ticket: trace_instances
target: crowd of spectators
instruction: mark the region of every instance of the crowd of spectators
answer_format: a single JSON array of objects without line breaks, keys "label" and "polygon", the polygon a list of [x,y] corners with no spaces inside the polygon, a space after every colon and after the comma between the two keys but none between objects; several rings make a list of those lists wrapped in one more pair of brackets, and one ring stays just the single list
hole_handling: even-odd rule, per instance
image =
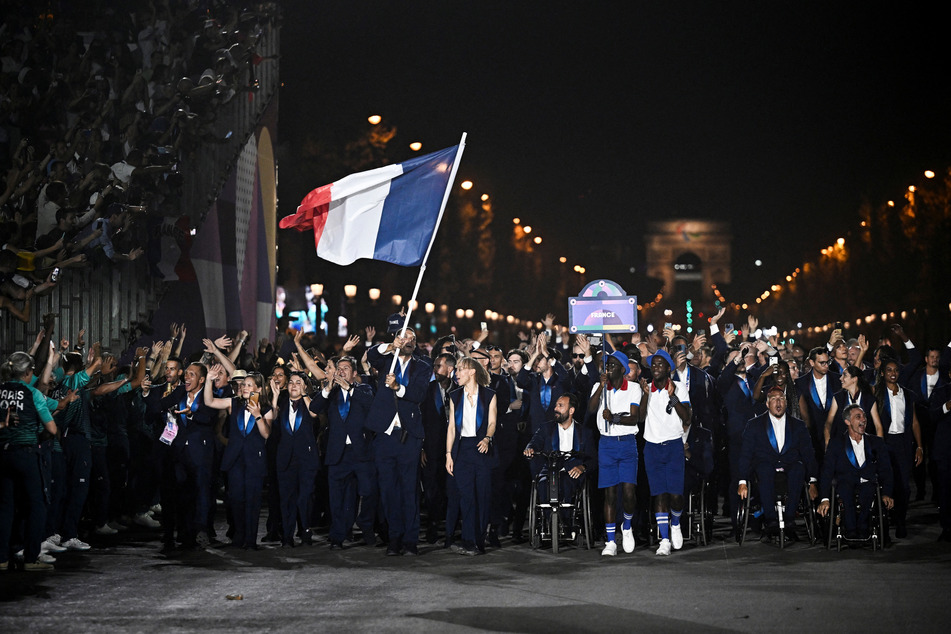
[{"label": "crowd of spectators", "polygon": [[174,221],[187,214],[183,192],[189,162],[201,144],[227,142],[229,134],[215,135],[215,122],[224,105],[257,87],[255,67],[263,58],[255,52],[266,21],[275,17],[274,6],[265,3],[246,8],[233,3],[186,0],[153,0],[133,3],[105,3],[93,12],[84,2],[5,2],[0,29],[0,215],[0,311],[24,322],[29,319],[33,297],[47,293],[76,268],[107,267],[146,256],[151,274],[160,277],[160,235],[182,236]]}]

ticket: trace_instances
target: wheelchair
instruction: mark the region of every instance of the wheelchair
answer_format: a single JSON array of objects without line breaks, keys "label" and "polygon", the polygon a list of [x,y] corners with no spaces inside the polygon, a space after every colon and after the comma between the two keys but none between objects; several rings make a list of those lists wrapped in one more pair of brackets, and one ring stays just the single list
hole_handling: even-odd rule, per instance
[{"label": "wheelchair", "polygon": [[713,522],[712,513],[708,513],[706,501],[707,479],[701,479],[699,490],[691,491],[687,497],[683,517],[681,522],[685,529],[684,536],[685,541],[693,540],[697,546],[706,546],[708,542],[708,529],[712,530]]},{"label": "wheelchair", "polygon": [[[562,500],[559,489],[560,474],[566,461],[574,456],[574,452],[551,451],[553,452],[535,452],[535,456],[545,460],[547,467],[533,478],[530,497],[529,512],[529,536],[531,547],[538,550],[544,542],[550,541],[553,553],[557,554],[561,545],[573,540],[575,546],[589,549],[593,547],[591,516],[591,494],[587,477],[571,500]],[[567,511],[567,523],[566,521],[562,511]],[[539,495],[539,488],[543,489],[541,499]],[[548,487],[541,486],[544,481]]]},{"label": "wheelchair", "polygon": [[[753,483],[748,483],[748,496],[741,503],[737,511],[738,543],[741,547],[745,541],[751,517],[762,517],[762,505],[765,501],[758,500],[754,503]],[[788,498],[788,486],[785,470],[781,467],[777,467],[774,484],[775,498],[772,502],[776,507],[779,525],[779,536],[778,540],[780,548],[784,550],[786,541],[783,536],[785,531],[785,514]],[[796,510],[796,517],[801,517],[804,521],[810,547],[815,544],[817,524],[815,506],[809,498],[809,483],[804,480],[802,494]]]},{"label": "wheelchair", "polygon": [[[873,551],[884,549],[885,529],[885,517],[881,486],[875,481],[875,494],[872,499],[869,520],[869,535],[858,539],[846,537],[843,532],[842,513],[845,502],[837,492],[837,486],[834,481],[830,493],[831,506],[827,519],[826,546],[830,551],[834,540],[837,553],[841,551],[843,544],[850,545],[862,545],[870,543]],[[856,515],[859,515],[859,502],[855,499]]]}]

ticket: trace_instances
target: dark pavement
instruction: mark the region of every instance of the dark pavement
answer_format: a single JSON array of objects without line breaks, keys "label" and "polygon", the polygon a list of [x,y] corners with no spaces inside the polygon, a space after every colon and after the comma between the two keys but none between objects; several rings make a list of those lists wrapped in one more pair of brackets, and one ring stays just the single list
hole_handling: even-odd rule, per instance
[{"label": "dark pavement", "polygon": [[247,551],[225,548],[159,554],[158,533],[134,531],[109,538],[92,539],[93,550],[59,554],[55,573],[0,572],[0,627],[4,632],[151,631],[486,631],[518,632],[695,631],[806,631],[945,632],[951,611],[951,543],[938,543],[937,509],[931,503],[917,502],[910,513],[910,536],[880,553],[866,549],[837,552],[799,542],[784,550],[753,540],[741,547],[726,539],[727,521],[719,518],[714,542],[705,547],[686,546],[668,558],[659,558],[641,542],[635,552],[602,561],[599,550],[566,549],[557,555],[503,540],[503,548],[468,558],[422,543],[419,557],[384,557],[384,549],[359,546],[331,552],[323,535],[315,545]]}]

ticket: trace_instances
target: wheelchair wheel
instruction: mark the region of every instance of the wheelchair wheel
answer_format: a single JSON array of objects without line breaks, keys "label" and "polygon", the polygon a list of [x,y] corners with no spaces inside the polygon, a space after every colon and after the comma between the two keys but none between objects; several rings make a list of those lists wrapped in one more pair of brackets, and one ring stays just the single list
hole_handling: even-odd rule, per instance
[{"label": "wheelchair wheel", "polygon": [[537,483],[533,479],[530,497],[529,512],[529,534],[530,544],[533,549],[538,549],[541,544],[541,538],[542,520],[537,503]]},{"label": "wheelchair wheel", "polygon": [[552,549],[553,554],[557,554],[559,551],[559,531],[560,509],[556,508],[551,509],[550,514],[551,535]]},{"label": "wheelchair wheel", "polygon": [[883,506],[881,488],[880,486],[876,486],[876,494],[877,516],[876,522],[878,528],[878,532],[877,536],[873,536],[872,544],[874,552],[876,549],[876,541],[879,550],[884,550],[884,541],[885,537],[884,526],[884,516],[885,510]]},{"label": "wheelchair wheel", "polygon": [[831,550],[834,531],[835,533],[837,526],[838,504],[836,494],[836,488],[834,483],[832,484],[830,495],[830,506],[826,526],[825,545],[827,550]]},{"label": "wheelchair wheel", "polygon": [[741,503],[737,511],[737,519],[736,524],[738,533],[737,535],[737,539],[739,546],[743,545],[748,527],[752,495],[750,490],[745,500],[741,500]]},{"label": "wheelchair wheel", "polygon": [[590,488],[586,482],[582,488],[582,500],[584,524],[583,526],[585,547],[590,550],[593,546],[592,533],[593,527],[592,527],[591,504]]},{"label": "wheelchair wheel", "polygon": [[802,501],[805,506],[803,516],[805,521],[810,547],[816,544],[816,518],[815,507],[812,500],[809,497],[809,485],[805,482]]}]

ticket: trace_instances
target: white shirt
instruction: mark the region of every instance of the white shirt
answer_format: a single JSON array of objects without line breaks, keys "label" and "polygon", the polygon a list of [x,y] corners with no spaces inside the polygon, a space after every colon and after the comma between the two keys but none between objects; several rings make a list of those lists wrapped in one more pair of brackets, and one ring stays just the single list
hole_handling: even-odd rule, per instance
[{"label": "white shirt", "polygon": [[904,391],[899,387],[897,394],[893,394],[890,389],[886,389],[887,395],[889,400],[891,416],[891,422],[888,431],[889,434],[902,434],[905,430],[904,423],[906,406],[904,396]]},{"label": "white shirt", "polygon": [[475,395],[470,395],[465,392],[465,388],[463,388],[462,401],[463,410],[462,415],[461,437],[475,437],[477,432],[476,421],[477,423],[478,390]]},{"label": "white shirt", "polygon": [[[600,403],[595,413],[597,425],[602,436],[623,436],[636,434],[639,429],[637,425],[616,425],[603,419],[602,413],[605,408],[616,415],[629,414],[631,410],[631,405],[639,406],[642,394],[640,385],[631,381],[627,381],[626,389],[609,389],[606,385],[602,394]],[[593,385],[590,396],[594,396],[600,386],[600,383]]]},{"label": "white shirt", "polygon": [[[670,399],[667,389],[653,390],[652,383],[648,403],[648,409],[645,424],[644,439],[648,442],[657,444],[676,439],[682,438],[683,432],[683,422],[674,407],[668,415],[666,410]],[[685,385],[679,382],[674,382],[675,390],[674,398],[682,403],[689,405],[689,397]]]},{"label": "white shirt", "polygon": [[[385,432],[387,435],[391,435],[395,427],[401,426],[399,418],[398,407],[397,411],[392,422]],[[404,377],[408,369],[409,361],[404,361],[397,355],[397,362],[400,367],[400,371]],[[401,384],[395,393],[398,399],[405,394],[405,387]],[[387,354],[386,350],[389,345],[384,343],[378,347],[379,352],[383,355]],[[394,374],[396,369],[394,368]]]},{"label": "white shirt", "polygon": [[814,373],[812,377],[815,385],[819,400],[823,407],[825,406],[827,399],[827,395],[828,375],[824,375],[821,379],[816,379]]},{"label": "white shirt", "polygon": [[563,428],[561,424],[557,425],[558,429],[559,443],[559,450],[564,451],[570,451],[573,449],[574,439],[574,422],[573,419],[567,429]]},{"label": "white shirt", "polygon": [[939,374],[940,373],[936,372],[930,375],[926,373],[926,388],[927,392],[926,397],[930,399],[931,395],[933,391],[936,386]]},{"label": "white shirt", "polygon": [[861,440],[857,442],[849,435],[849,440],[852,445],[858,467],[862,467],[865,463],[866,457],[864,447],[864,435]]},{"label": "white shirt", "polygon": [[776,440],[778,450],[782,452],[785,442],[785,416],[782,418],[776,418],[770,413],[768,416],[773,429]]}]

